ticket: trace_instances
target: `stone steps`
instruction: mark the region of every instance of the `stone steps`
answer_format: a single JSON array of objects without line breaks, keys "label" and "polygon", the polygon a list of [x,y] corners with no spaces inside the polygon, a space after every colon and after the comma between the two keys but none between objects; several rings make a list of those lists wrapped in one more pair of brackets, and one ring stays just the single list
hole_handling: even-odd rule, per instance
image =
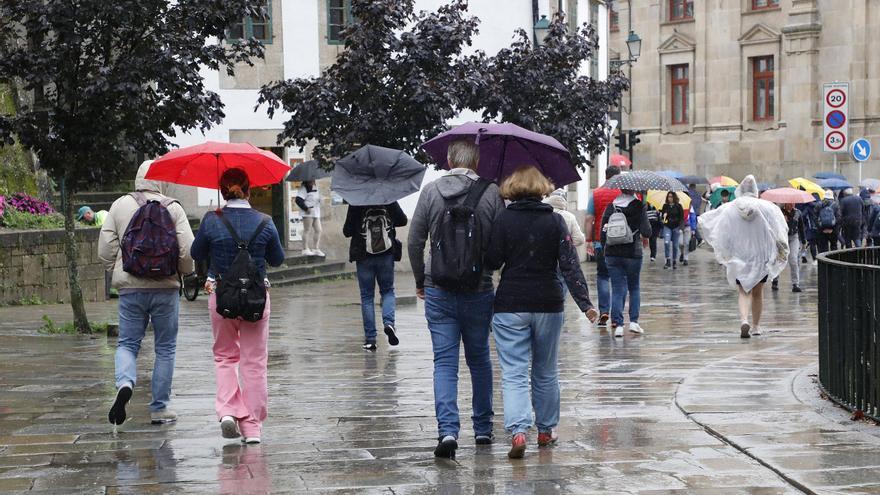
[{"label": "stone steps", "polygon": [[268,275],[273,287],[282,287],[310,283],[353,278],[355,274],[354,268],[344,261],[327,261],[324,257],[312,256],[303,256],[289,252],[284,264],[280,267],[268,269]]}]

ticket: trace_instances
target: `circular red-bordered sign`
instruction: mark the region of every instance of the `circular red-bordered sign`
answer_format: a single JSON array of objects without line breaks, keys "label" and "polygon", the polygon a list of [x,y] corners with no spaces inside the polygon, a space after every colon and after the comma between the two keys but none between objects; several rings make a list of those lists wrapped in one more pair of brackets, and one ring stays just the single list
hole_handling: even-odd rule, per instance
[{"label": "circular red-bordered sign", "polygon": [[846,103],[846,94],[843,90],[839,89],[833,89],[827,93],[826,98],[826,102],[830,107],[835,108],[839,108]]},{"label": "circular red-bordered sign", "polygon": [[[826,136],[825,141],[827,147],[835,151],[839,150],[845,147],[846,139],[842,132],[838,131],[832,131]],[[837,146],[833,145],[830,141],[835,136],[839,136],[841,143]]]},{"label": "circular red-bordered sign", "polygon": [[830,128],[834,129],[838,129],[842,127],[846,122],[846,116],[842,111],[838,110],[833,110],[826,115],[826,123]]}]

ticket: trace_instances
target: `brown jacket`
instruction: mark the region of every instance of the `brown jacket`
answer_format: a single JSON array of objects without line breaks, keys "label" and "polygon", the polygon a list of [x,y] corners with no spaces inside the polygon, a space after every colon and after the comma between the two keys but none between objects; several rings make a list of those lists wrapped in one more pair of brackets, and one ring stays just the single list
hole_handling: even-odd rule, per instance
[{"label": "brown jacket", "polygon": [[[112,270],[112,287],[122,290],[151,289],[178,289],[180,285],[178,275],[158,279],[138,277],[124,271],[122,267],[122,257],[120,251],[120,241],[139,206],[136,200],[130,195],[125,195],[116,200],[111,207],[102,227],[98,247],[98,255],[107,270]],[[192,273],[194,269],[193,259],[189,253],[194,237],[183,207],[178,203],[173,203],[167,208],[177,227],[177,238],[180,251],[178,266],[178,273],[182,275]],[[152,161],[146,161],[140,166],[135,183],[135,189],[144,193],[149,200],[161,200],[166,197],[161,193],[162,183],[144,179]]]}]

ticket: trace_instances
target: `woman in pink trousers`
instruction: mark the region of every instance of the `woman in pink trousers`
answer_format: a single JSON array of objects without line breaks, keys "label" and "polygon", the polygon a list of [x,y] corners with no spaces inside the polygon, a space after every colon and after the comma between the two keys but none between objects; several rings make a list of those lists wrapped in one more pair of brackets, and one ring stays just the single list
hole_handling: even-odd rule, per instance
[{"label": "woman in pink trousers", "polygon": [[[246,173],[239,169],[228,169],[220,178],[220,191],[227,203],[225,207],[208,213],[202,221],[192,246],[193,259],[211,261],[205,290],[210,294],[209,307],[214,339],[213,349],[217,384],[216,410],[224,439],[242,437],[243,442],[253,444],[261,442],[262,424],[268,413],[268,395],[267,372],[269,320],[271,310],[266,275],[266,264],[278,266],[284,262],[285,254],[276,227],[269,218],[249,205],[249,181]],[[261,319],[253,322],[238,318],[226,318],[217,312],[216,284],[230,269],[239,251],[240,244],[235,238],[246,243],[246,248],[267,290],[265,307]]]}]

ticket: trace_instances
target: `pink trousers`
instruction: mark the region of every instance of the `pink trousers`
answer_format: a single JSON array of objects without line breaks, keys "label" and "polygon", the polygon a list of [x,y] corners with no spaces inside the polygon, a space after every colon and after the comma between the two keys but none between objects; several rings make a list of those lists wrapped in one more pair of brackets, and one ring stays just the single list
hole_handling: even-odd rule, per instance
[{"label": "pink trousers", "polygon": [[239,320],[225,319],[216,312],[216,295],[212,294],[209,301],[209,310],[211,318],[214,340],[213,349],[216,380],[216,399],[215,406],[218,419],[228,415],[237,418],[242,435],[246,437],[260,437],[262,422],[266,419],[268,412],[268,392],[267,373],[270,303],[268,295],[263,319],[253,323]]}]

